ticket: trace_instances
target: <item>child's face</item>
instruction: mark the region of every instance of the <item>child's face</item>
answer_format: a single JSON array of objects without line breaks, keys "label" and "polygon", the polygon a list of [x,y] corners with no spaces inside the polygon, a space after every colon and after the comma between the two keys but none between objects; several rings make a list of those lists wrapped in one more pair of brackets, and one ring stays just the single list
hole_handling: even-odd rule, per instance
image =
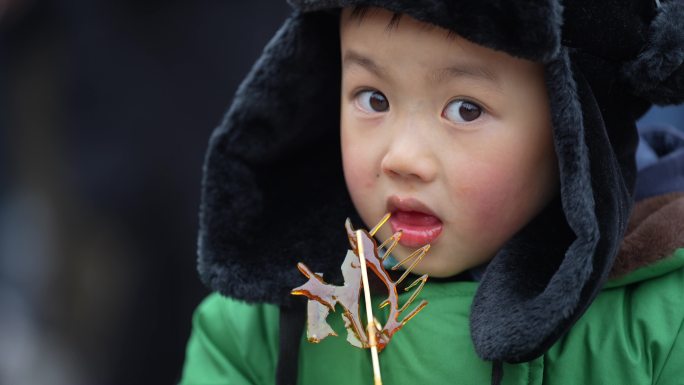
[{"label": "child's face", "polygon": [[469,42],[458,36],[447,37],[447,32],[404,16],[392,30],[387,29],[393,14],[383,10],[369,11],[362,20],[350,19],[351,10],[344,10],[340,28],[342,57],[341,134],[345,180],[355,206],[367,226],[373,226],[387,212],[392,212],[391,226],[385,226],[378,234],[381,240],[387,239],[394,231],[403,230],[402,242],[394,253],[397,258],[405,257],[418,246],[431,243],[432,249],[414,271],[439,277],[450,276],[486,262],[551,199],[557,189],[557,163],[553,146],[549,112],[542,65],[519,59]]}]

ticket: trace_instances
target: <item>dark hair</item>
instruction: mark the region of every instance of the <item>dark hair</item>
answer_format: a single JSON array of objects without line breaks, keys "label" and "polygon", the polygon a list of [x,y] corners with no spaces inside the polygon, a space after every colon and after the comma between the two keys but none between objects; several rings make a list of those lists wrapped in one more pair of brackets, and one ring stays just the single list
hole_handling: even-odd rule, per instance
[{"label": "dark hair", "polygon": [[[350,15],[350,20],[357,20],[360,24],[371,9],[371,7],[366,5],[361,5],[359,6],[353,6],[352,11]],[[397,27],[400,21],[403,16],[402,13],[394,12],[392,17],[387,26],[387,29],[390,30]]]},{"label": "dark hair", "polygon": [[[365,5],[357,5],[352,7],[352,10],[350,16],[350,20],[357,20],[359,24],[360,24],[368,13],[368,12],[372,11],[372,7]],[[390,31],[398,26],[401,19],[404,15],[402,13],[394,12],[393,13],[392,17],[385,28]],[[447,39],[455,39],[458,35],[454,32],[448,29],[447,34]],[[428,23],[424,23],[424,28],[429,30],[437,27]]]}]

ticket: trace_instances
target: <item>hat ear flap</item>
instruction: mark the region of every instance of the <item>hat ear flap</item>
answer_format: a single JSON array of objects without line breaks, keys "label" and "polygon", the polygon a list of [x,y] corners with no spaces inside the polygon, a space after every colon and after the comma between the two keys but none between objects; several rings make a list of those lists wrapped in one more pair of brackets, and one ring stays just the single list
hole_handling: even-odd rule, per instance
[{"label": "hat ear flap", "polygon": [[634,94],[644,98],[655,104],[663,105],[684,103],[684,23],[684,1],[671,1],[661,6],[651,24],[647,43],[645,47],[635,59],[624,64],[622,70],[622,75]]},{"label": "hat ear flap", "polygon": [[342,171],[339,134],[340,66],[338,15],[330,13],[295,13],[282,26],[237,91],[231,107],[220,126],[215,130],[210,141],[204,166],[198,247],[198,268],[202,281],[211,289],[241,300],[281,303],[290,299],[289,290],[303,283],[303,277],[296,267],[299,261],[326,275],[326,280],[339,270],[340,250],[344,250],[347,243],[342,224],[353,208],[346,192]]}]

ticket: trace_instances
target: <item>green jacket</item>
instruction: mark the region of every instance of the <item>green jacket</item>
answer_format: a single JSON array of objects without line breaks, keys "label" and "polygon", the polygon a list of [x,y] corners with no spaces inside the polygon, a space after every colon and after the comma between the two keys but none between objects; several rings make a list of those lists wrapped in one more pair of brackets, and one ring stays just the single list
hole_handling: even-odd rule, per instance
[{"label": "green jacket", "polygon": [[[573,328],[542,356],[530,362],[504,366],[503,384],[606,384],[684,384],[684,249],[677,249],[672,256],[638,269],[621,278],[610,281]],[[477,282],[428,282],[420,296],[429,302],[428,306],[397,333],[380,357],[383,381],[387,385],[412,384],[489,384],[492,364],[477,357],[469,333],[469,312]],[[274,384],[278,351],[279,315],[277,306],[265,304],[249,304],[212,294],[198,307],[193,320],[193,331],[188,345],[182,385],[241,384]],[[299,385],[372,384],[370,354],[345,342],[346,331],[338,311],[327,318],[340,337],[330,337],[317,344],[310,344],[303,335],[299,359]],[[378,312],[377,316],[383,322],[385,313]]]}]

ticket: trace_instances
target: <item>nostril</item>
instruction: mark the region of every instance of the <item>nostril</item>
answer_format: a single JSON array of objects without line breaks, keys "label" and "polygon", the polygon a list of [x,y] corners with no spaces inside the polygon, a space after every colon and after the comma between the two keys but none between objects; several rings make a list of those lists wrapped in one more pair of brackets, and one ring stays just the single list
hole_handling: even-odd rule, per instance
[{"label": "nostril", "polygon": [[[401,173],[397,172],[393,167],[387,167],[387,166],[383,164],[382,167],[382,173],[383,173],[391,177],[397,177],[401,176]],[[378,174],[378,178],[380,175],[381,174]]]},{"label": "nostril", "polygon": [[393,178],[396,178],[407,177],[414,174],[400,170],[389,168],[388,168],[384,170],[384,173]]}]

